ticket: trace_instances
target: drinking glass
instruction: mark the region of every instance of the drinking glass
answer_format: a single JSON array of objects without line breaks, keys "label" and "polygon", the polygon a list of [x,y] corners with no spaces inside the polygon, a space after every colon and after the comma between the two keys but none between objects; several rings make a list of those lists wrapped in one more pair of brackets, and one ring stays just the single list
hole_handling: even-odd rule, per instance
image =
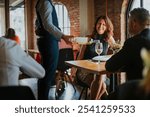
[{"label": "drinking glass", "polygon": [[[103,50],[103,45],[104,44],[100,43],[99,39],[97,42],[96,40],[95,47],[95,51],[98,55],[99,57],[102,52]],[[100,60],[98,60],[98,63],[100,63]]]}]

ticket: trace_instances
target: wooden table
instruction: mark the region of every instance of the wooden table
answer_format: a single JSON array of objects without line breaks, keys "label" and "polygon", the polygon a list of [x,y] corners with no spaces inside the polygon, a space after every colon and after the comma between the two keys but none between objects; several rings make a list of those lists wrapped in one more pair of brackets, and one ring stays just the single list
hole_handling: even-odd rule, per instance
[{"label": "wooden table", "polygon": [[83,69],[88,71],[89,72],[99,75],[108,73],[105,68],[105,62],[100,62],[100,64],[96,63],[98,62],[94,62],[91,60],[76,60],[74,61],[65,61],[65,62],[68,66],[75,67],[79,69]]},{"label": "wooden table", "polygon": [[107,62],[100,62],[100,64],[96,63],[98,62],[94,62],[91,60],[76,60],[72,61],[65,61],[65,62],[68,66],[73,67],[80,69],[83,69],[91,73],[98,75],[107,74],[108,73],[112,74],[112,91],[116,90],[115,89],[115,81],[116,77],[115,79],[115,73],[111,73],[106,70],[105,67],[105,63]]}]

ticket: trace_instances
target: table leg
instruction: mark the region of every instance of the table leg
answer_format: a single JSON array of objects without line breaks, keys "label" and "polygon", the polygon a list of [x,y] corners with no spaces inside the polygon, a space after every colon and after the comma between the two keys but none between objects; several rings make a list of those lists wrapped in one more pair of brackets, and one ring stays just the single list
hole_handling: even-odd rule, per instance
[{"label": "table leg", "polygon": [[117,74],[116,73],[112,73],[114,74],[111,74],[110,79],[110,84],[109,93],[116,91],[115,90],[115,88],[118,84]]}]

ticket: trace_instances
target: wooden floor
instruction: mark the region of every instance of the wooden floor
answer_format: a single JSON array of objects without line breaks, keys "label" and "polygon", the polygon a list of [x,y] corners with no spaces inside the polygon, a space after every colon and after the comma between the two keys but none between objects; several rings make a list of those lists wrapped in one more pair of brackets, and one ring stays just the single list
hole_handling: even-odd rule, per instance
[{"label": "wooden floor", "polygon": [[[76,88],[76,92],[70,83],[68,83],[67,82],[66,87],[63,93],[58,99],[59,100],[78,100],[79,96],[80,96],[81,88],[79,86],[75,86]],[[32,90],[37,100],[37,79],[35,78],[30,78],[28,79],[21,79],[20,81],[20,85],[24,85],[29,86]]]}]

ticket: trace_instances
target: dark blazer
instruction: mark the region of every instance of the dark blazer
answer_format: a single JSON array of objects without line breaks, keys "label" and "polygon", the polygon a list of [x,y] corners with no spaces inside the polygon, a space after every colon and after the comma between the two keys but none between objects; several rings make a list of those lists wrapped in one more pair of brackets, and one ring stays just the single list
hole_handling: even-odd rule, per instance
[{"label": "dark blazer", "polygon": [[129,80],[142,79],[142,75],[143,65],[142,59],[140,55],[141,50],[142,48],[146,48],[146,49],[150,50],[150,29],[146,28],[148,29],[144,29],[141,33],[130,38],[125,41],[124,45],[120,51],[114,55],[107,61],[105,66],[107,71],[113,72],[116,71],[122,70],[126,72],[127,78]]}]

